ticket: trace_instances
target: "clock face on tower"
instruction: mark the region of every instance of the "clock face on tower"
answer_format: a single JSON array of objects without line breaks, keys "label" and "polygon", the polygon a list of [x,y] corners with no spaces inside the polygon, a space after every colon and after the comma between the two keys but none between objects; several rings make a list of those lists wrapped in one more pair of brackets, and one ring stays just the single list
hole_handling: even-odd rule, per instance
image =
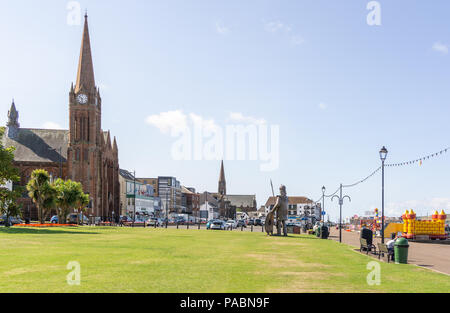
[{"label": "clock face on tower", "polygon": [[77,99],[78,103],[82,104],[86,104],[88,100],[88,99],[87,95],[83,94],[79,94],[77,97]]}]

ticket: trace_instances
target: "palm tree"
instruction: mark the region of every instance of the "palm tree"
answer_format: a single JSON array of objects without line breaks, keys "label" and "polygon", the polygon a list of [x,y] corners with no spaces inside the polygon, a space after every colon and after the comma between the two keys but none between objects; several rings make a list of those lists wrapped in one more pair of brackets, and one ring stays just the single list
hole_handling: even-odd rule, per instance
[{"label": "palm tree", "polygon": [[55,204],[56,195],[56,191],[50,181],[50,177],[47,171],[41,169],[37,169],[32,172],[31,177],[26,187],[29,196],[36,205],[38,209],[39,220],[41,224],[44,223],[45,215],[49,209],[53,208]]},{"label": "palm tree", "polygon": [[56,199],[56,203],[59,208],[58,210],[59,216],[59,222],[66,223],[67,214],[69,214],[71,209],[75,207],[77,203],[77,200],[79,196],[79,192],[78,183],[74,182],[71,180],[64,181],[64,180],[59,178],[54,182],[54,186],[57,192]]}]

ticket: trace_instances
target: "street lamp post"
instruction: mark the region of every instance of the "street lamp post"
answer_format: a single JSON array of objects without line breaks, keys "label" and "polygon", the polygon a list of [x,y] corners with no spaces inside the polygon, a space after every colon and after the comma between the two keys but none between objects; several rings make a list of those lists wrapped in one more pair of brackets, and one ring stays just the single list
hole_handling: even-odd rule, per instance
[{"label": "street lamp post", "polygon": [[332,202],[335,197],[338,198],[339,202],[340,209],[339,226],[339,242],[342,242],[342,206],[345,198],[348,198],[351,203],[351,199],[348,195],[342,196],[342,189],[343,185],[341,183],[340,185],[340,196],[335,195],[331,198]]},{"label": "street lamp post", "polygon": [[325,221],[325,217],[324,219],[325,215],[322,213],[325,212],[324,204],[325,194],[326,189],[324,185],[322,188],[322,195],[323,193],[322,200],[322,211],[321,213],[323,217],[323,224]]},{"label": "street lamp post", "polygon": [[384,145],[379,152],[381,161],[382,161],[382,214],[381,221],[382,231],[381,229],[382,235],[381,233],[382,238],[382,242],[384,245],[384,172],[385,162],[388,152]]},{"label": "street lamp post", "polygon": [[325,223],[325,221],[323,212],[325,212],[324,209],[324,205],[325,193],[326,189],[324,185],[322,188],[322,195],[323,193],[322,200],[322,209],[320,213],[321,215],[321,220],[322,222],[322,217],[323,215],[323,220],[321,230],[321,238],[323,238],[323,231]]},{"label": "street lamp post", "polygon": [[133,175],[133,179],[134,185],[133,189],[134,195],[133,202],[134,206],[133,223],[132,227],[136,226],[135,225],[136,217],[136,174],[134,173],[136,173],[134,170]]},{"label": "street lamp post", "polygon": [[166,215],[165,213],[166,217],[165,215],[166,221],[166,230],[168,227],[168,192],[166,189]]}]

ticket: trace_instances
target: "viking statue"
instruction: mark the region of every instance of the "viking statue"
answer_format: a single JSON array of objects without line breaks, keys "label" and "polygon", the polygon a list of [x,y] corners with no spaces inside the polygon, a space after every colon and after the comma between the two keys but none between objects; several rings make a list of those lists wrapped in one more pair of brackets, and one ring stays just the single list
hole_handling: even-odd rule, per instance
[{"label": "viking statue", "polygon": [[276,202],[273,208],[268,213],[266,218],[265,225],[266,231],[268,235],[273,235],[274,216],[275,218],[276,216],[277,234],[279,237],[281,234],[281,228],[283,228],[283,235],[287,237],[287,232],[286,223],[288,212],[288,198],[286,192],[286,188],[283,184],[280,188],[280,195],[276,197]]}]

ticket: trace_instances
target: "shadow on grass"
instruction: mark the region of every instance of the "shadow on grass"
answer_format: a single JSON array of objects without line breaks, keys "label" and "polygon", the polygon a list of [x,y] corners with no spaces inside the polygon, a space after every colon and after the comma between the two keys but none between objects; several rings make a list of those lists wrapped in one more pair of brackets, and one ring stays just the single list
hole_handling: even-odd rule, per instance
[{"label": "shadow on grass", "polygon": [[9,228],[5,227],[0,227],[0,234],[70,234],[85,235],[100,234],[96,232],[85,232],[67,231],[56,229],[47,229],[25,228],[21,228],[17,227],[17,228],[13,227]]},{"label": "shadow on grass", "polygon": [[319,240],[320,238],[313,236],[304,235],[296,236],[289,235],[285,237],[286,236],[280,236],[274,235],[273,237],[283,238],[290,239],[295,239],[300,240],[304,239],[315,240]]}]

